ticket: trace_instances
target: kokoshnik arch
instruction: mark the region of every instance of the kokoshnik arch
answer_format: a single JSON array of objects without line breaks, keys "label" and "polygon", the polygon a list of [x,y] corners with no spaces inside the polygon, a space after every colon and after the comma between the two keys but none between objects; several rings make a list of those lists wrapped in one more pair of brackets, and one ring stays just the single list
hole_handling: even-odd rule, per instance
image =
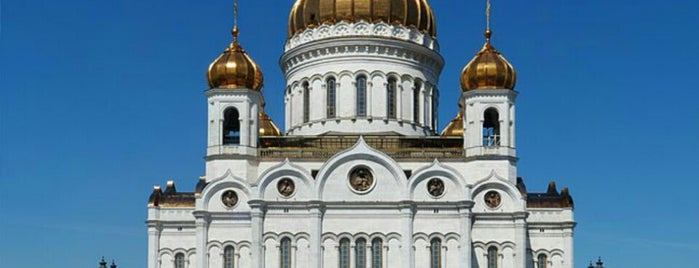
[{"label": "kokoshnik arch", "polygon": [[515,137],[516,69],[493,47],[489,25],[485,33],[485,45],[462,70],[459,112],[444,130],[438,132],[439,78],[445,62],[439,52],[435,14],[426,0],[298,0],[290,11],[287,41],[279,63],[286,79],[286,89],[272,89],[284,94],[286,131],[282,132],[265,112],[262,70],[241,46],[236,18],[232,42],[210,66],[207,75],[209,88],[205,93],[208,108],[206,162],[206,174],[197,181],[193,192],[179,192],[172,181],[163,189],[156,185],[148,203],[148,268],[257,268],[268,267],[295,268],[540,268],[573,267],[573,200],[566,188],[559,192],[553,182],[546,193],[529,193],[518,173]]}]

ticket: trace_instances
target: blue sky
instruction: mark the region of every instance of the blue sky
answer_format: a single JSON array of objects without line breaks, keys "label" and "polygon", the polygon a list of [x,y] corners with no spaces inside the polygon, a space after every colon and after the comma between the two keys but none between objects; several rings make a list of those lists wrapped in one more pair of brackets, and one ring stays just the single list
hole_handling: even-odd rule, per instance
[{"label": "blue sky", "polygon": [[[117,259],[121,268],[146,266],[146,202],[153,185],[174,179],[181,190],[191,191],[204,170],[206,66],[230,43],[231,3],[225,0],[183,1],[6,0],[1,2],[0,68],[0,267],[92,267],[101,256]],[[493,1],[493,43],[513,64],[519,73],[517,107],[519,170],[531,191],[544,191],[548,182],[555,179],[560,187],[570,187],[576,203],[575,267],[585,267],[588,261],[602,255],[608,267],[699,267],[699,176],[695,170],[699,165],[699,118],[697,76],[699,59],[698,2],[690,0]],[[440,123],[443,127],[455,114],[460,70],[483,44],[484,1],[431,0],[438,22],[441,51],[447,62],[439,85],[441,92]],[[277,123],[283,123],[283,78],[278,63],[286,36],[286,21],[293,0],[242,0],[240,24],[242,44],[262,67],[266,78],[264,92],[270,113]]]}]

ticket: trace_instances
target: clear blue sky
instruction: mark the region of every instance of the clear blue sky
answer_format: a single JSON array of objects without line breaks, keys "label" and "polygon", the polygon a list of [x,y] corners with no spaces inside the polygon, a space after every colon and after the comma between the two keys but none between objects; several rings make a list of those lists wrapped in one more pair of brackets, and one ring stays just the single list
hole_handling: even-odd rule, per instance
[{"label": "clear blue sky", "polygon": [[[187,1],[143,0],[98,1],[91,0],[6,0],[1,2],[0,89],[0,267],[96,267],[99,257],[116,258],[121,268],[146,266],[147,238],[145,224],[147,199],[154,185],[173,178],[181,190],[191,191],[204,169],[206,67],[230,42],[231,4],[228,0]],[[699,267],[699,110],[698,106],[699,48],[699,2],[692,0],[662,0],[515,1],[493,0],[494,44],[514,65],[519,74],[517,103],[519,170],[531,191],[544,191],[549,180],[556,180],[559,187],[570,187],[576,203],[575,267],[584,267],[589,260],[603,255],[608,267]],[[439,84],[441,91],[440,123],[443,127],[455,114],[460,70],[483,44],[484,0],[430,0],[438,18],[440,46],[447,63]],[[241,43],[262,67],[266,77],[264,90],[269,112],[278,123],[283,123],[283,79],[278,63],[286,36],[286,21],[293,0],[241,0]]]}]

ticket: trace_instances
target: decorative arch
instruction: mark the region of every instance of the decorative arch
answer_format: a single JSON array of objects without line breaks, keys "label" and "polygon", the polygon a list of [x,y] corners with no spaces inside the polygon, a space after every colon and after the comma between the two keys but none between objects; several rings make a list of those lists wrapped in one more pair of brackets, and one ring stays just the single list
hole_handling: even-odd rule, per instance
[{"label": "decorative arch", "polygon": [[198,210],[203,210],[207,208],[212,197],[218,192],[224,189],[231,188],[238,189],[249,199],[251,194],[251,190],[248,185],[243,181],[246,179],[239,177],[235,176],[229,168],[225,174],[220,177],[214,179],[210,181],[207,185],[202,191],[201,198],[196,200],[196,206]]},{"label": "decorative arch", "polygon": [[[333,156],[327,161],[321,167],[317,176],[315,194],[317,198],[322,199],[322,195],[325,185],[328,180],[331,173],[341,165],[353,160],[361,160],[374,162],[382,166],[388,170],[399,185],[404,189],[407,179],[405,174],[396,161],[382,152],[371,147],[364,141],[363,137],[360,137],[356,144],[350,148]],[[403,194],[404,197],[408,195],[404,192]]]},{"label": "decorative arch", "polygon": [[[307,189],[313,189],[314,182],[312,177],[310,173],[305,169],[290,162],[288,158],[281,163],[271,167],[263,172],[260,176],[258,180],[257,189],[255,198],[262,198],[267,187],[274,181],[285,176],[297,178],[300,180]],[[298,186],[297,189],[298,192]]]},{"label": "decorative arch", "polygon": [[466,191],[466,181],[457,170],[449,166],[444,165],[436,158],[431,165],[415,170],[413,174],[408,181],[409,188],[408,190],[409,198],[413,199],[414,192],[417,186],[422,182],[436,176],[445,178],[449,180],[459,187],[459,189],[466,198],[466,200],[472,200],[472,197],[468,191]]},{"label": "decorative arch", "polygon": [[515,203],[517,208],[522,210],[525,209],[525,204],[521,194],[517,188],[510,181],[505,178],[498,175],[495,170],[491,170],[491,173],[484,178],[477,181],[472,187],[472,198],[478,195],[482,192],[487,190],[496,189],[500,190],[506,193],[510,198]]}]

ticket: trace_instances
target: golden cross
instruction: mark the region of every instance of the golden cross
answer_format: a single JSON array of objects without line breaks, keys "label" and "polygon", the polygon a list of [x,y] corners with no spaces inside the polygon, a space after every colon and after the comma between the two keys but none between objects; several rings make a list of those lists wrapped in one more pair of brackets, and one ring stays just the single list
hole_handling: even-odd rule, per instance
[{"label": "golden cross", "polygon": [[234,21],[234,29],[236,29],[237,31],[238,25],[238,0],[234,0],[233,3]]},{"label": "golden cross", "polygon": [[486,30],[489,31],[490,31],[491,19],[491,1],[489,0],[487,0],[486,11],[486,20],[487,18],[486,25]]}]

